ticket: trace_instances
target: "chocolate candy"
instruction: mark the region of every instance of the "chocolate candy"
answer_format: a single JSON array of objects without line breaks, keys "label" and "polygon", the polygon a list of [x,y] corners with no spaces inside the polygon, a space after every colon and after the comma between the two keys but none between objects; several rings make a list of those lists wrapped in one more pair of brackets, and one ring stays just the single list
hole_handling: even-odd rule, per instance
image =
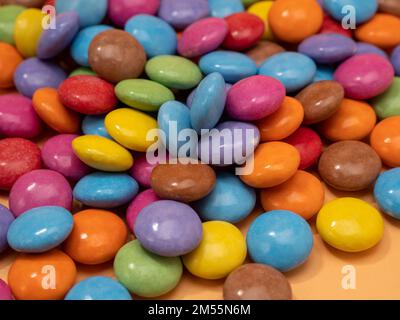
[{"label": "chocolate candy", "polygon": [[391,14],[398,16],[400,16],[400,2],[396,0],[378,0],[379,7],[379,11]]}]

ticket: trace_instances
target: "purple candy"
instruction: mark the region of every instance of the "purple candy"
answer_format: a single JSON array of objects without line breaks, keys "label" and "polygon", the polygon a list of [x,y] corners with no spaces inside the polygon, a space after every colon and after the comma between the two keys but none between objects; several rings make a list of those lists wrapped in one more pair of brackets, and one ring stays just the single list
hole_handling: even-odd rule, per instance
[{"label": "purple candy", "polygon": [[36,90],[41,88],[48,87],[57,89],[62,82],[67,78],[66,74],[57,64],[40,60],[37,58],[31,58],[22,62],[18,67],[15,72],[14,77],[14,82],[19,92],[25,96],[31,98]]},{"label": "purple candy", "polygon": [[[14,220],[14,217],[10,211],[4,206],[0,204],[0,253],[2,253],[8,246],[7,238],[7,234],[9,227]],[[0,301],[1,299],[1,282],[0,284]]]},{"label": "purple candy", "polygon": [[[186,104],[189,109],[191,108],[195,93],[196,93],[196,89],[192,90],[192,91],[187,98],[187,104]],[[225,87],[226,94],[228,94],[228,93],[232,86],[232,85],[227,83],[226,82]]]},{"label": "purple candy", "polygon": [[9,199],[10,209],[16,218],[25,212],[33,208],[44,206],[60,206],[70,211],[72,203],[72,192],[71,187],[68,182],[60,173],[50,170],[40,169],[42,170],[35,170],[25,174],[18,179],[13,186],[10,192]]},{"label": "purple candy", "polygon": [[78,158],[73,151],[72,146],[72,141],[79,135],[67,134],[62,134],[51,137],[43,146],[42,151],[42,156],[43,162],[47,168],[59,172],[68,179],[75,181],[80,179],[92,170]]},{"label": "purple candy", "polygon": [[0,135],[4,135],[10,137],[16,137],[29,139],[37,137],[41,131],[41,122],[35,111],[31,101],[32,100],[18,94],[8,94],[0,96]]},{"label": "purple candy", "polygon": [[381,49],[374,45],[367,43],[363,42],[360,42],[356,43],[356,45],[357,47],[355,55],[366,54],[375,54],[380,55],[385,58],[388,58],[388,55]]},{"label": "purple candy", "polygon": [[163,0],[158,13],[160,18],[161,18],[170,24],[174,27],[178,29],[183,29],[191,24],[196,21],[206,17],[209,15],[209,8],[207,0]]},{"label": "purple candy", "polygon": [[344,60],[353,55],[356,51],[356,43],[350,38],[339,34],[331,33],[325,34],[320,34],[312,36],[304,40],[299,46],[298,51],[308,56],[314,60],[318,63],[324,64],[328,64],[340,62]]},{"label": "purple candy", "polygon": [[48,59],[52,58],[56,56],[69,46],[75,36],[79,30],[79,15],[75,12],[65,12],[56,16],[56,24],[55,29],[49,29],[43,31],[38,44],[37,51],[37,57],[41,59]]},{"label": "purple candy", "polygon": [[145,249],[158,255],[172,257],[184,255],[194,250],[199,244],[202,238],[202,223],[196,212],[189,206],[179,202],[167,200],[162,200],[151,204],[142,209],[136,220],[135,227],[135,235]]},{"label": "purple candy", "polygon": [[395,70],[396,75],[399,76],[400,76],[400,45],[393,50],[393,51],[391,55],[391,62]]},{"label": "purple candy", "polygon": [[3,300],[14,300],[10,289],[8,285],[2,280],[0,278],[0,301]]}]

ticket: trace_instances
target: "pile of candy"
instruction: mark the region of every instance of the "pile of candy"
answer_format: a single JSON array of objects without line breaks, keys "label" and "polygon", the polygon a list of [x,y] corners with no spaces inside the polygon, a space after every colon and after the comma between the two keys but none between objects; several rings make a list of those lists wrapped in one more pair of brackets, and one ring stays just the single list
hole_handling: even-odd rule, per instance
[{"label": "pile of candy", "polygon": [[[400,38],[400,0],[374,0],[60,0],[52,1],[0,0],[0,189],[8,193],[9,209],[0,205],[0,252],[11,249],[19,253],[9,270],[7,284],[0,279],[0,299],[132,299],[131,294],[142,297],[158,297],[173,290],[180,281],[184,268],[194,276],[205,279],[225,279],[224,299],[292,299],[291,287],[282,272],[293,270],[307,261],[313,246],[313,235],[309,223],[315,224],[319,235],[331,247],[348,252],[364,251],[378,244],[384,234],[384,221],[380,212],[368,203],[352,196],[352,192],[372,188],[381,212],[400,220],[400,126]],[[76,283],[77,268],[81,265],[99,265],[113,260],[115,279],[97,275]],[[264,213],[254,218],[246,236],[234,225],[247,218],[256,206],[258,190]],[[167,146],[170,162],[151,162],[148,156],[154,144]],[[207,152],[212,135],[203,132],[215,128],[236,139],[219,138],[217,148]],[[349,196],[325,203],[325,188],[321,180],[331,188],[347,192]],[[197,134],[194,143],[169,134],[174,125],[178,133],[191,129]],[[181,150],[187,144],[201,162],[193,164]],[[254,168],[248,174],[237,175],[237,169],[245,165],[243,160],[248,160]],[[40,8],[46,4],[55,5],[56,14],[45,15]],[[148,134],[158,128],[168,134],[149,139]],[[253,139],[235,135],[236,131],[252,133]],[[353,22],[354,30],[343,26]],[[234,157],[238,149],[242,159]],[[170,161],[179,155],[178,163]],[[245,263],[247,255],[253,263]]]}]

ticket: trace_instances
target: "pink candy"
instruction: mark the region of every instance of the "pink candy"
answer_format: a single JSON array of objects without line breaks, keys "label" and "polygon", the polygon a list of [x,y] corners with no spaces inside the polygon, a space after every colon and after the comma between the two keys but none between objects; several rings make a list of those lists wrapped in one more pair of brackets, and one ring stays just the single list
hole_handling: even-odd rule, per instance
[{"label": "pink candy", "polygon": [[14,300],[10,289],[6,283],[4,281],[0,279],[0,301],[5,300]]},{"label": "pink candy", "polygon": [[129,228],[133,231],[134,229],[134,225],[137,217],[142,209],[147,206],[154,202],[161,200],[155,193],[152,189],[147,189],[149,190],[144,191],[138,195],[136,197],[131,203],[128,208],[127,211],[126,217]]},{"label": "pink candy", "polygon": [[156,166],[158,164],[152,164],[148,163],[146,158],[146,154],[144,154],[136,158],[133,166],[130,171],[131,176],[142,186],[147,188],[151,186],[151,174],[153,170]]},{"label": "pink candy", "polygon": [[109,0],[108,9],[108,14],[113,23],[119,27],[123,27],[128,20],[136,15],[140,14],[144,14],[155,15],[159,8],[160,4],[160,0]]}]

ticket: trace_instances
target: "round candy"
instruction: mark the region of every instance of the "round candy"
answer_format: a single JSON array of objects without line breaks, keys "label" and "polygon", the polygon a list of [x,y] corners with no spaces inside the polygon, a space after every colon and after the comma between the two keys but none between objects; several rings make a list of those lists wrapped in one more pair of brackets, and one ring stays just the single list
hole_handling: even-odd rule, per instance
[{"label": "round candy", "polygon": [[392,51],[391,58],[391,62],[395,70],[396,75],[399,76],[400,76],[400,45],[399,45]]},{"label": "round candy", "polygon": [[179,163],[175,164],[161,164],[154,168],[151,175],[151,187],[160,198],[165,199],[173,200],[186,203],[198,200],[203,198],[211,192],[216,182],[216,176],[214,171],[210,166],[201,163],[197,164],[184,164]]},{"label": "round candy", "polygon": [[107,12],[108,0],[87,0],[83,1],[77,0],[56,0],[56,9],[57,13],[61,13],[71,11],[78,13],[79,17],[80,26],[81,28],[97,24],[101,22],[105,16]]},{"label": "round candy", "polygon": [[151,174],[154,168],[158,165],[158,164],[157,160],[155,163],[150,163],[147,158],[147,154],[142,154],[135,159],[135,162],[130,171],[131,176],[142,186],[147,188],[150,187],[151,183]]},{"label": "round candy", "polygon": [[386,52],[374,45],[368,43],[362,42],[357,42],[356,45],[357,47],[355,55],[362,54],[375,54],[380,55],[385,58],[388,58],[388,56]]},{"label": "round candy", "polygon": [[375,110],[375,111],[379,118],[384,119],[392,116],[396,116],[400,115],[400,77],[395,77],[393,81],[391,87],[382,94],[374,98],[371,102]]},{"label": "round candy", "polygon": [[18,5],[5,5],[0,8],[0,41],[3,42],[14,45],[15,41],[13,36],[14,30],[14,26],[16,19],[20,13],[26,9],[25,7]]},{"label": "round candy", "polygon": [[[4,206],[0,204],[0,254],[8,248],[7,233],[9,229],[10,226],[14,220],[14,217],[10,211]],[[1,281],[0,283],[0,293],[1,291]],[[0,295],[0,300],[2,300],[1,297],[1,292]]]},{"label": "round candy", "polygon": [[[192,91],[188,96],[186,100],[187,108],[191,109],[194,98],[194,97],[196,94],[197,88],[196,88],[192,90]],[[231,84],[227,83],[225,83],[225,90],[226,94],[228,93],[232,86]],[[222,74],[218,72],[220,75]]]},{"label": "round candy", "polygon": [[84,176],[75,186],[73,192],[74,198],[87,206],[97,208],[104,208],[104,209],[117,207],[130,202],[137,193],[139,189],[137,182],[129,175],[124,173],[112,173],[97,172]]},{"label": "round candy", "polygon": [[141,14],[155,15],[159,8],[160,4],[160,0],[137,0],[133,1],[127,0],[109,0],[108,9],[108,15],[114,24],[119,27],[123,27],[127,22],[131,18]]},{"label": "round candy", "polygon": [[127,210],[126,215],[126,219],[129,227],[132,232],[134,232],[134,228],[136,221],[137,218],[142,209],[151,204],[157,201],[161,200],[155,193],[152,189],[149,189],[142,192],[136,196],[130,204]]},{"label": "round candy", "polygon": [[392,14],[398,16],[400,16],[400,3],[396,0],[378,0],[379,7],[378,7],[380,12],[383,12]]},{"label": "round candy", "polygon": [[18,66],[23,60],[20,54],[12,45],[5,43],[0,43],[0,68],[1,72],[0,77],[0,89],[5,89],[14,87],[13,76]]},{"label": "round candy", "polygon": [[99,170],[105,171],[116,172],[129,170],[133,164],[133,158],[129,151],[128,151],[112,140],[100,136],[90,135],[84,135],[73,140],[72,145],[74,151],[80,160],[89,166]]},{"label": "round candy", "polygon": [[23,6],[27,8],[41,8],[44,4],[46,2],[50,2],[53,0],[44,1],[46,0],[3,0],[2,3],[2,4],[9,5],[14,5]]},{"label": "round candy", "polygon": [[118,282],[108,277],[98,276],[93,276],[79,282],[72,287],[66,296],[64,300],[72,300],[76,301],[83,300],[99,300],[103,301],[110,300],[114,301],[129,300],[133,300],[130,294],[126,288]]},{"label": "round candy", "polygon": [[324,181],[335,189],[347,191],[356,191],[363,190],[369,187],[374,183],[382,168],[382,163],[377,153],[368,145],[362,142],[356,141],[343,141],[330,145],[323,153],[320,160],[318,169],[320,174]]},{"label": "round candy", "polygon": [[272,34],[268,19],[269,13],[271,8],[273,4],[273,1],[259,1],[250,6],[247,10],[248,12],[256,15],[263,20],[264,24],[264,30],[263,39],[267,39],[272,40],[273,38],[273,34]]},{"label": "round candy", "polygon": [[365,102],[348,99],[344,99],[341,103],[339,108],[333,116],[319,124],[318,129],[324,137],[332,141],[355,140],[362,140],[370,134],[376,123],[376,115],[373,108]]},{"label": "round candy", "polygon": [[348,252],[358,252],[366,250],[376,245],[381,239],[383,235],[384,225],[381,215],[375,208],[368,203],[359,199],[353,198],[340,198],[329,202],[322,208],[318,215],[316,224],[318,232],[322,239],[330,245],[340,250]]},{"label": "round candy", "polygon": [[236,176],[228,172],[218,172],[215,187],[209,195],[193,204],[193,206],[202,219],[206,221],[213,220],[224,221],[232,223],[236,223],[246,218],[254,209],[256,202],[256,192],[251,188],[246,185]]},{"label": "round candy", "polygon": [[97,74],[89,68],[87,67],[80,67],[74,70],[74,71],[70,73],[69,77],[75,76],[78,75],[89,75],[96,76]]},{"label": "round candy", "polygon": [[298,171],[295,175],[287,181],[280,185],[275,187],[262,190],[261,195],[261,199],[262,205],[265,211],[281,210],[289,210],[299,215],[307,220],[313,217],[321,208],[323,206],[325,194],[324,188],[320,180],[313,175],[305,171]]},{"label": "round candy", "polygon": [[231,117],[235,119],[249,121],[259,120],[275,112],[281,105],[285,97],[285,88],[280,82],[268,76],[261,75],[257,75],[242,80],[235,84],[228,92],[226,110]]},{"label": "round candy", "polygon": [[[352,39],[353,35],[352,29],[347,29],[343,28],[348,26],[347,25],[343,25],[337,21],[335,20],[329,15],[324,12],[324,17],[323,22],[321,28],[319,32],[321,34],[328,34],[332,33],[339,34]],[[318,2],[322,4],[323,0],[318,0]]]},{"label": "round candy", "polygon": [[89,49],[89,63],[94,72],[95,72],[104,79],[113,83],[116,83],[127,79],[138,78],[144,70],[144,66],[146,62],[146,55],[142,46],[132,35],[125,31],[112,29],[112,30],[103,31],[94,38],[91,43]]},{"label": "round candy", "polygon": [[114,258],[119,249],[125,244],[127,237],[127,229],[123,220],[113,213],[108,211],[90,209],[76,213],[73,217],[74,223],[74,227],[70,235],[64,243],[64,250],[71,258],[80,263],[90,265],[95,265],[104,263]]},{"label": "round candy", "polygon": [[26,138],[28,139],[37,137],[41,131],[41,123],[32,105],[32,101],[25,97],[15,94],[7,94],[5,95],[0,95],[0,134],[4,136]]},{"label": "round candy", "polygon": [[384,163],[389,166],[394,167],[400,167],[400,116],[394,116],[386,119],[377,124],[377,125],[372,132],[370,139],[372,148],[376,151]]},{"label": "round candy", "polygon": [[85,116],[82,122],[82,132],[86,135],[96,135],[111,139],[113,139],[112,138],[107,131],[105,127],[105,116],[103,115],[88,115],[86,116]]},{"label": "round candy", "polygon": [[8,231],[7,238],[10,247],[19,252],[32,253],[40,253],[48,251],[57,247],[66,239],[71,232],[73,227],[73,219],[71,213],[62,207],[50,206],[43,206],[26,211],[23,215],[19,216],[11,225]]},{"label": "round candy", "polygon": [[77,272],[76,267],[72,259],[64,253],[58,250],[53,250],[48,252],[40,254],[22,254],[17,257],[11,266],[8,275],[8,283],[16,299],[21,300],[61,300],[73,285],[75,281]]},{"label": "round candy", "polygon": [[275,269],[267,265],[251,263],[252,264],[246,264],[233,271],[227,278],[224,284],[223,291],[224,299],[227,300],[292,300],[292,292],[291,285],[282,273]]},{"label": "round candy", "polygon": [[257,217],[250,226],[247,236],[247,246],[252,260],[257,263],[265,264],[284,272],[294,269],[304,263],[308,258],[311,252],[313,245],[313,235],[310,227],[304,219],[290,211],[282,210],[275,210],[263,214]]},{"label": "round candy", "polygon": [[83,114],[95,115],[98,114],[106,113],[114,109],[117,103],[117,100],[114,93],[114,89],[113,85],[95,76],[81,75],[68,78],[61,85],[58,91],[62,104],[71,109]]},{"label": "round candy", "polygon": [[400,191],[400,168],[395,168],[382,173],[381,173],[376,182],[374,189],[374,196],[380,208],[386,213],[396,219],[400,219],[400,199],[399,195]]},{"label": "round candy", "polygon": [[316,82],[327,80],[333,80],[333,77],[335,69],[331,66],[323,65],[317,65],[317,71],[315,76],[313,80],[314,84]]},{"label": "round candy", "polygon": [[198,277],[211,280],[224,278],[243,263],[246,257],[247,252],[245,240],[239,229],[233,225],[229,223],[221,221],[211,221],[203,224],[203,238],[197,248],[187,255],[183,257],[183,263],[190,273]]},{"label": "round candy", "polygon": [[15,299],[13,297],[11,291],[7,284],[2,280],[0,278],[0,301],[13,300]]},{"label": "round candy", "polygon": [[52,62],[43,61],[36,58],[31,58],[24,61],[19,65],[14,74],[14,82],[16,87],[20,93],[26,96],[31,98],[37,89],[44,88],[44,87],[55,88],[57,89],[60,85],[66,78],[66,74],[59,66]]},{"label": "round candy", "polygon": [[346,10],[346,6],[352,6],[352,13],[354,10],[356,24],[360,24],[367,21],[374,16],[378,8],[377,0],[323,0],[324,9],[334,18],[338,21],[342,21],[348,17],[349,11],[350,10]]},{"label": "round candy", "polygon": [[296,172],[300,163],[300,155],[296,148],[284,142],[269,142],[259,145],[257,148],[254,155],[254,159],[250,160],[252,165],[254,166],[251,174],[241,176],[242,181],[246,183],[246,184],[255,188],[267,188],[279,185],[291,178]]},{"label": "round candy", "polygon": [[238,81],[254,75],[257,73],[257,66],[255,62],[245,55],[237,52],[229,51],[215,51],[205,55],[200,59],[199,64],[200,68],[203,73],[207,75],[214,72],[219,72],[224,78],[226,82],[230,83],[234,83]]},{"label": "round candy", "polygon": [[241,1],[239,0],[232,0],[228,1],[224,0],[208,0],[208,2],[211,14],[212,17],[216,17],[223,18],[228,16],[232,14],[244,11],[244,7]]},{"label": "round candy", "polygon": [[314,0],[276,0],[269,11],[269,24],[274,35],[281,40],[290,43],[298,43],[310,36],[318,32],[323,22],[323,12],[319,4]]},{"label": "round candy", "polygon": [[181,261],[179,257],[162,257],[149,252],[143,249],[139,242],[136,240],[128,243],[120,249],[115,258],[114,263],[114,272],[119,282],[127,288],[130,292],[146,298],[157,297],[167,293],[176,287],[181,278],[183,270]]}]

